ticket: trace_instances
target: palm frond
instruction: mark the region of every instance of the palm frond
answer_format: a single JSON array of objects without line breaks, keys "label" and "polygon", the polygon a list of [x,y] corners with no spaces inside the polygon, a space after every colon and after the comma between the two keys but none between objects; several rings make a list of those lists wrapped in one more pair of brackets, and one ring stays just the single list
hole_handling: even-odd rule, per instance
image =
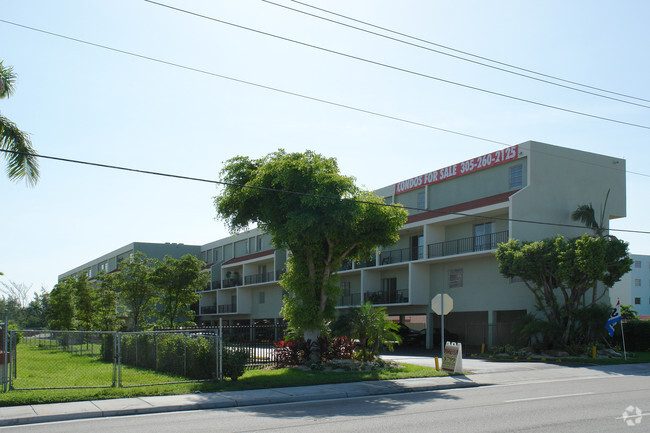
[{"label": "palm frond", "polygon": [[0,60],[0,98],[10,97],[14,92],[14,83],[16,76],[13,72],[13,68],[9,66],[4,66]]},{"label": "palm frond", "polygon": [[571,218],[575,221],[579,221],[587,227],[597,231],[600,227],[595,217],[595,212],[593,207],[591,203],[587,205],[581,205],[572,213]]},{"label": "palm frond", "polygon": [[39,178],[39,171],[37,158],[33,154],[35,153],[28,135],[21,131],[16,125],[8,119],[0,115],[0,150],[5,150],[10,152],[3,152],[7,161],[7,175],[10,180],[18,181],[24,179],[28,185],[32,186],[36,184]]}]

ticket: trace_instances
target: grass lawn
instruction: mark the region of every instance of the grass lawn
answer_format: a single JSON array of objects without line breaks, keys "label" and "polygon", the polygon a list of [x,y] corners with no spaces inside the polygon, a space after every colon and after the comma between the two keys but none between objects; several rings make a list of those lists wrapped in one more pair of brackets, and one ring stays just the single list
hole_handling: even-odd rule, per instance
[{"label": "grass lawn", "polygon": [[[247,370],[243,376],[236,381],[226,380],[222,382],[185,383],[119,388],[112,388],[113,374],[113,364],[101,362],[96,356],[77,355],[53,349],[19,345],[18,350],[18,373],[14,384],[16,388],[69,386],[101,386],[105,388],[15,390],[0,394],[0,406],[20,405],[160,395],[184,394],[198,392],[213,392],[338,383],[373,380],[439,376],[446,376],[447,372],[439,372],[432,368],[404,364],[401,368],[363,372],[355,371],[336,372],[332,371],[315,371],[292,368]],[[123,384],[175,382],[184,379],[179,377],[123,366],[122,370]]]}]

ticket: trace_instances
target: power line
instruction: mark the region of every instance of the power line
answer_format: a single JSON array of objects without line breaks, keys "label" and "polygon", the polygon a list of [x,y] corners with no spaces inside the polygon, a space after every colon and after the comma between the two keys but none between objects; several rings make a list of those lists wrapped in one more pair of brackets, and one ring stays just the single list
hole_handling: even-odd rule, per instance
[{"label": "power line", "polygon": [[[492,65],[435,49],[383,34],[341,22],[284,5],[275,2],[270,0],[260,0],[266,3],[289,10],[339,25],[397,42],[422,49],[439,54],[475,64],[503,72],[559,87],[623,103],[650,109],[650,106],[590,91],[536,77],[523,73]],[[296,3],[305,4],[300,2]]]},{"label": "power line", "polygon": [[152,57],[80,39],[1,19],[0,22],[71,41],[150,61],[191,71],[259,88],[337,107],[409,124],[477,140],[488,142],[505,146],[510,146],[507,143],[478,136],[438,127],[432,125],[357,107],[278,88],[232,77]]},{"label": "power line", "polygon": [[648,102],[650,102],[650,100],[600,88],[593,86],[547,74],[528,69],[474,54],[448,46],[440,44],[401,32],[377,25],[328,10],[311,5],[307,3],[296,0],[291,0],[292,2],[336,16],[340,17],[394,34],[402,36],[455,52],[504,66],[563,82],[627,98]]},{"label": "power line", "polygon": [[[454,212],[438,210],[433,210],[401,205],[374,202],[309,193],[247,185],[189,176],[180,175],[107,164],[60,157],[23,152],[18,152],[4,149],[0,149],[0,151],[9,154],[21,154],[27,156],[83,165],[151,175],[213,184],[217,185],[253,189],[268,192],[296,195],[336,201],[348,201],[363,204],[374,205],[388,207],[400,207],[408,210],[435,213],[442,215],[452,215],[522,223],[552,226],[560,227],[585,229],[584,225],[577,225],[511,218],[470,214],[462,212]],[[642,234],[650,234],[650,231],[608,228],[608,230],[618,232]]]},{"label": "power line", "polygon": [[237,24],[204,15],[184,9],[153,1],[154,0],[143,0],[149,3],[194,16],[252,32],[304,46],[333,54],[389,69],[465,88],[509,99],[583,116],[629,126],[650,130],[650,126],[633,123],[560,107],[502,93],[445,79],[404,68],[399,67],[330,49],[307,43]]}]

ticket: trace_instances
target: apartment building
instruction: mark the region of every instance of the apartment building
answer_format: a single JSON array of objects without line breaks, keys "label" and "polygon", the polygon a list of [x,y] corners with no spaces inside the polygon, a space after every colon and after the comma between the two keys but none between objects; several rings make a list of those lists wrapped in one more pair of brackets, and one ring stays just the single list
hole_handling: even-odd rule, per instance
[{"label": "apartment building", "polygon": [[645,320],[650,320],[650,256],[646,255],[630,254],[630,256],[634,262],[631,271],[623,276],[621,280],[613,286],[610,292],[610,299],[612,307],[616,304],[619,299],[622,305],[631,305],[634,310],[638,313],[640,319]]},{"label": "apartment building", "polygon": [[133,242],[68,271],[58,276],[59,281],[68,277],[74,277],[82,273],[86,273],[90,279],[95,278],[99,272],[103,271],[108,273],[116,271],[120,262],[133,256],[134,252],[143,252],[147,257],[162,260],[166,254],[174,258],[178,259],[187,254],[191,254],[198,257],[202,247],[194,245],[187,245],[180,243],[155,243]]},{"label": "apartment building", "polygon": [[[497,244],[511,238],[532,241],[562,234],[571,237],[587,232],[571,220],[571,213],[581,204],[591,203],[598,210],[610,190],[606,211],[609,219],[625,217],[626,207],[625,160],[531,141],[438,169],[432,161],[432,171],[375,190],[388,203],[401,203],[409,209],[409,216],[396,245],[381,250],[364,262],[345,262],[338,273],[342,290],[338,309],[354,308],[366,301],[385,308],[394,319],[420,329],[426,329],[427,347],[432,347],[440,318],[431,311],[431,298],[444,292],[453,298],[454,310],[445,317],[445,330],[458,336],[466,345],[501,344],[511,341],[510,326],[516,318],[535,309],[533,297],[522,282],[505,279],[499,274],[494,254]],[[206,262],[205,271],[211,274],[210,282],[202,292],[196,320],[203,324],[234,323],[280,319],[283,291],[278,282],[287,259],[287,251],[274,249],[269,235],[256,229],[197,247],[200,258]]]}]

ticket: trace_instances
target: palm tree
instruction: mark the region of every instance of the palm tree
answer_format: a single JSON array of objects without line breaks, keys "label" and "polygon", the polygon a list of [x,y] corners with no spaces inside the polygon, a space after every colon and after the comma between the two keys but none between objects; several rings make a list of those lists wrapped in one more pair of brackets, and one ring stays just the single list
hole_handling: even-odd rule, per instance
[{"label": "palm tree", "polygon": [[[28,185],[35,185],[39,177],[38,163],[28,135],[23,132],[12,122],[0,114],[0,151],[4,151],[5,157],[7,161],[7,174],[9,179],[16,181],[24,178]],[[12,67],[6,66],[0,60],[0,99],[10,97],[14,91],[14,82],[16,78]]]},{"label": "palm tree", "polygon": [[[605,227],[605,217],[607,202],[611,189],[608,189],[605,200],[600,213],[600,219],[596,220],[595,212],[592,203],[585,205],[581,205],[573,212],[571,216],[574,221],[580,221],[588,228],[593,229],[595,237],[612,237],[608,234],[605,234],[607,230]],[[597,281],[594,284],[592,291],[592,303],[593,305],[596,301]]]},{"label": "palm tree", "polygon": [[571,216],[574,221],[580,221],[588,228],[592,229],[596,237],[602,237],[607,230],[605,226],[605,215],[608,198],[611,190],[608,190],[603,206],[602,206],[599,220],[596,219],[595,212],[592,203],[581,205],[573,212]]}]

